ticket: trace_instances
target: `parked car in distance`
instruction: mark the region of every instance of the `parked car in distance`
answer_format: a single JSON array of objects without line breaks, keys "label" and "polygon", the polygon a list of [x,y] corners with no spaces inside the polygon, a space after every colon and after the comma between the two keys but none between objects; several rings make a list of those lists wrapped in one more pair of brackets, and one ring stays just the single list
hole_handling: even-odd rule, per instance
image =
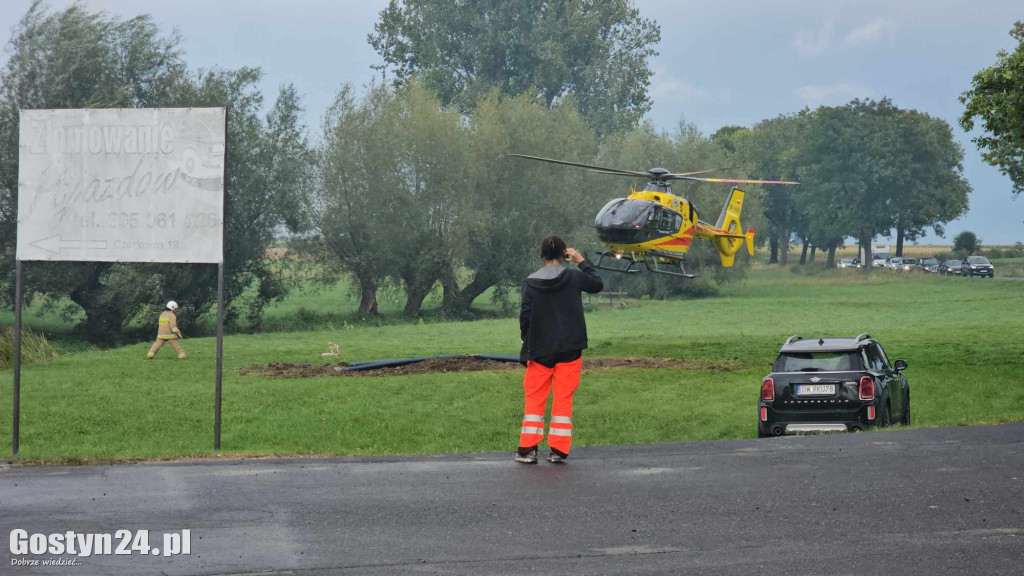
[{"label": "parked car in distance", "polygon": [[988,259],[983,256],[971,256],[962,262],[960,274],[964,276],[973,277],[975,276],[993,278],[994,276],[994,268]]},{"label": "parked car in distance", "polygon": [[798,335],[790,337],[780,351],[773,365],[772,372],[762,380],[758,412],[758,436],[762,437],[811,432],[858,431],[871,427],[884,427],[895,423],[910,424],[910,394],[908,380],[903,373],[907,366],[906,361],[898,360],[891,364],[880,344],[867,333],[851,338],[832,338],[804,339]]},{"label": "parked car in distance", "polygon": [[840,259],[837,264],[837,268],[859,268],[859,260],[855,259]]},{"label": "parked car in distance", "polygon": [[874,254],[872,260],[872,267],[879,268],[885,268],[887,264],[888,260],[888,256],[884,255]]},{"label": "parked car in distance", "polygon": [[889,270],[895,270],[901,266],[903,258],[899,257],[893,257],[888,259],[887,260],[886,265]]},{"label": "parked car in distance", "polygon": [[897,270],[902,271],[915,271],[918,267],[918,260],[914,258],[903,258],[900,263],[896,268]]},{"label": "parked car in distance", "polygon": [[939,273],[947,276],[954,275],[959,275],[959,272],[962,265],[961,261],[957,260],[946,260],[939,265]]},{"label": "parked car in distance", "polygon": [[938,273],[939,269],[939,263],[938,259],[934,258],[925,258],[918,261],[918,267],[925,272],[930,273]]}]

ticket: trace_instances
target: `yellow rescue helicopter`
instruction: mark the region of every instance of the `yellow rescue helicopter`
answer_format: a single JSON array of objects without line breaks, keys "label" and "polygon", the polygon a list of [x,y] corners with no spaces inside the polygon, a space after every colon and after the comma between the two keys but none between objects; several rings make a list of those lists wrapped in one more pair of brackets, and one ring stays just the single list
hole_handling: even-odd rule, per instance
[{"label": "yellow rescue helicopter", "polygon": [[[594,225],[600,241],[608,249],[599,253],[600,257],[595,267],[625,273],[637,273],[642,262],[650,272],[693,278],[693,274],[687,273],[683,261],[694,237],[711,241],[717,250],[723,267],[732,267],[737,251],[745,244],[749,254],[753,255],[754,229],[742,230],[740,219],[745,193],[738,188],[733,188],[715,225],[701,221],[693,204],[686,199],[672,193],[670,181],[677,180],[737,184],[771,184],[794,185],[798,182],[782,181],[711,178],[697,176],[719,170],[709,170],[675,174],[664,168],[652,168],[646,172],[616,169],[519,154],[509,154],[515,157],[588,169],[596,173],[646,179],[647,183],[643,190],[632,189],[628,197],[611,200],[597,214]],[[608,265],[611,261],[624,261],[628,263],[625,267]]]}]

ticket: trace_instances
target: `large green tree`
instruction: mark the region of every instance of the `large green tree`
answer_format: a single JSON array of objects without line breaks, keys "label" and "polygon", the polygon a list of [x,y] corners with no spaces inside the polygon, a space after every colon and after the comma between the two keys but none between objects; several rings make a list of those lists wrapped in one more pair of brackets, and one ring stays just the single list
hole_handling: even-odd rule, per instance
[{"label": "large green tree", "polygon": [[386,86],[375,87],[360,101],[345,87],[325,120],[324,180],[313,201],[319,239],[333,264],[356,275],[361,293],[360,313],[376,314],[376,292],[382,280],[390,277],[403,285],[407,296],[405,315],[418,316],[425,296],[464,259],[469,232],[467,224],[472,222],[470,196],[472,164],[468,129],[455,109],[443,109],[435,93],[416,80],[396,89]]},{"label": "large green tree", "polygon": [[976,119],[980,119],[984,133],[974,139],[987,163],[997,167],[1013,181],[1013,195],[1019,195],[1024,189],[1024,21],[1017,21],[1009,34],[1019,43],[1013,52],[999,51],[996,64],[980,71],[973,77],[971,89],[963,93],[959,100],[966,105],[959,124],[968,132],[974,129]]},{"label": "large green tree", "polygon": [[474,217],[464,224],[469,245],[465,260],[469,275],[459,283],[455,268],[444,280],[444,304],[447,310],[459,314],[467,311],[473,300],[494,286],[499,296],[507,294],[506,288],[518,283],[538,266],[539,241],[546,235],[557,234],[571,240],[580,229],[592,221],[592,197],[587,192],[587,184],[593,180],[580,171],[506,156],[510,152],[586,161],[593,157],[597,148],[596,140],[570,100],[551,110],[528,95],[500,98],[496,89],[479,101],[469,119],[473,153],[473,184],[469,192]]},{"label": "large green tree", "polygon": [[814,112],[804,136],[799,160],[801,186],[807,185],[827,208],[810,211],[815,217],[836,219],[844,235],[855,237],[865,251],[865,262],[871,262],[870,247],[874,237],[888,234],[895,223],[895,215],[889,205],[898,184],[893,178],[906,171],[906,166],[889,156],[897,127],[897,109],[888,101],[855,100],[845,106],[820,108]]},{"label": "large green tree", "polygon": [[372,90],[360,101],[350,85],[345,85],[324,117],[320,175],[322,180],[310,190],[309,212],[314,232],[313,242],[329,272],[348,272],[354,276],[360,293],[359,314],[376,315],[378,311],[377,295],[379,286],[386,276],[386,253],[381,249],[395,231],[383,223],[393,199],[382,194],[374,186],[380,176],[378,163],[380,158],[388,155],[393,138],[378,128],[387,102],[391,95],[382,86]]},{"label": "large green tree", "polygon": [[832,243],[841,235],[855,237],[864,250],[866,262],[871,260],[871,240],[878,235],[890,235],[895,228],[899,252],[905,238],[917,239],[928,226],[941,233],[942,225],[965,212],[970,188],[962,174],[962,149],[955,141],[948,123],[922,113],[900,109],[887,99],[877,100],[855,100],[844,106],[818,108],[811,116],[801,144],[798,160],[802,192],[795,197],[805,220],[813,222],[811,228]]},{"label": "large green tree", "polygon": [[[51,12],[35,1],[14,32],[9,58],[0,73],[0,238],[7,247],[15,244],[18,160],[18,110],[35,108],[224,106],[229,111],[227,195],[225,207],[228,321],[245,311],[254,319],[267,301],[285,293],[279,278],[266,269],[264,252],[278,226],[300,222],[285,215],[294,205],[294,182],[304,171],[292,159],[302,163],[303,131],[295,112],[299,105],[292,89],[284,90],[267,123],[260,115],[263,101],[257,86],[261,73],[256,69],[189,71],[180,51],[178,35],[164,35],[148,16],[125,19],[90,10],[77,3],[62,11]],[[131,321],[139,317],[152,320],[168,297],[182,301],[182,324],[186,327],[216,302],[216,269],[208,265],[143,265],[100,263],[33,263],[27,267],[26,285],[31,294],[56,299],[66,297],[84,312],[83,332],[93,340],[111,342],[122,340]],[[13,250],[0,254],[0,270],[9,286],[14,265]]]},{"label": "large green tree", "polygon": [[494,89],[465,117],[441,105],[434,92],[416,79],[398,88],[379,85],[357,99],[349,86],[343,89],[325,122],[323,182],[312,198],[318,241],[331,266],[354,274],[361,289],[360,312],[374,315],[377,291],[389,277],[404,287],[406,295],[405,315],[419,315],[424,297],[438,282],[443,288],[443,306],[449,314],[464,315],[475,299],[493,286],[501,296],[537,265],[537,242],[549,233],[571,235],[593,216],[580,206],[584,188],[580,173],[507,157],[510,152],[524,152],[589,159],[596,150],[596,139],[570,101],[551,109],[527,95],[502,98]]},{"label": "large green tree", "polygon": [[[735,150],[732,158],[756,178],[793,181],[799,178],[799,151],[804,139],[809,112],[805,110],[795,114],[783,115],[756,123],[752,129],[730,129],[716,134],[715,141],[727,149],[731,148]],[[798,192],[792,186],[766,186],[763,202],[766,225],[764,234],[768,239],[770,252],[769,263],[787,264],[789,243],[794,232],[805,227],[801,219],[801,213],[794,202],[793,195]]]},{"label": "large green tree", "polygon": [[456,104],[466,113],[495,85],[505,94],[533,93],[551,107],[568,94],[574,94],[580,112],[600,135],[634,127],[651,106],[647,91],[653,74],[649,62],[660,39],[660,28],[653,20],[642,18],[630,0],[469,0],[455,3],[448,0],[392,0],[382,12],[369,41],[384,60],[379,69],[392,73],[399,85],[416,75],[437,91],[443,104]]},{"label": "large green tree", "polygon": [[902,257],[905,240],[916,241],[925,235],[925,229],[931,227],[939,237],[944,234],[944,225],[964,214],[968,207],[968,198],[971,188],[963,174],[962,162],[964,154],[963,148],[954,138],[951,127],[944,120],[913,110],[900,110],[896,122],[898,129],[891,143],[889,155],[897,161],[897,173],[892,175],[895,185],[891,206],[895,213],[896,255]]}]

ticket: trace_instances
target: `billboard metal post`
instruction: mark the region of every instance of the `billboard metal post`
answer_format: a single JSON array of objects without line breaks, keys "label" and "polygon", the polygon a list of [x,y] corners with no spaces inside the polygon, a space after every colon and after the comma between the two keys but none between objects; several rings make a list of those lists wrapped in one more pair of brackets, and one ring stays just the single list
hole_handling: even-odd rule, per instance
[{"label": "billboard metal post", "polygon": [[[221,247],[222,253],[218,266],[217,317],[216,366],[215,387],[214,451],[219,451],[221,442],[221,408],[222,386],[223,350],[224,297],[224,253],[226,249],[226,219],[222,218],[221,227],[222,238]],[[221,205],[226,204],[227,188],[228,130],[228,112],[225,107],[224,116],[224,123],[223,186],[223,201]]]},{"label": "billboard metal post", "polygon": [[12,446],[12,455],[17,456],[19,449],[20,421],[20,388],[21,342],[22,298],[22,282],[23,266],[21,260],[16,260],[15,289],[15,311],[14,326],[13,391]]},{"label": "billboard metal post", "polygon": [[224,288],[224,263],[218,264],[218,297],[216,361],[215,404],[214,443],[214,450],[219,452],[221,440],[221,404],[222,384],[223,350]]}]

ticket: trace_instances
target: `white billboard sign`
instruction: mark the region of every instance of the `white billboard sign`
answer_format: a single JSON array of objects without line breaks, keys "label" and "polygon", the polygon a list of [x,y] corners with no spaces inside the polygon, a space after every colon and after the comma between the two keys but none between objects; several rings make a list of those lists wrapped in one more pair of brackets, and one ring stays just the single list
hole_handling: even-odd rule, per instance
[{"label": "white billboard sign", "polygon": [[223,108],[22,110],[20,118],[17,259],[21,260],[220,263],[223,258],[223,220],[225,148],[225,110]]}]

